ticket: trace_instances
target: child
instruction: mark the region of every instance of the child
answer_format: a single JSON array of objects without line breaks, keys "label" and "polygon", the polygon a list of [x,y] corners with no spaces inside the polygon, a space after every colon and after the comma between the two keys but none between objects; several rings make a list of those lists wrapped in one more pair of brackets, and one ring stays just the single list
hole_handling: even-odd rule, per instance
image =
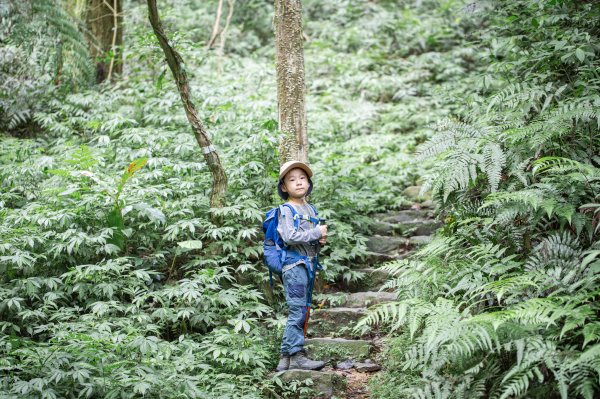
[{"label": "child", "polygon": [[[318,225],[308,220],[300,219],[296,230],[294,226],[294,222],[291,210],[285,206],[280,206],[280,215],[277,230],[282,239],[288,247],[286,259],[283,264],[283,281],[286,300],[288,307],[288,317],[282,341],[280,359],[276,371],[291,369],[319,370],[324,367],[325,362],[309,360],[305,355],[304,348],[304,334],[303,330],[306,313],[308,277],[307,267],[311,266],[316,274],[316,257],[318,250],[318,242],[322,245],[326,243],[327,231],[327,225]],[[303,162],[295,161],[290,161],[281,166],[279,175],[278,190],[279,196],[293,206],[297,214],[317,218],[314,209],[305,199],[312,191],[313,185],[311,178],[313,174],[309,166]]]}]

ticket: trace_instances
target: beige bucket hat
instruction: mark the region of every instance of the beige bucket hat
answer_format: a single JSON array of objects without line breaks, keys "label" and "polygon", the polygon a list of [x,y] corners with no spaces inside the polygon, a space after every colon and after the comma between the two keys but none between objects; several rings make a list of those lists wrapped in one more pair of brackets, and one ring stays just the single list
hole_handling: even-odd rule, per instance
[{"label": "beige bucket hat", "polygon": [[309,178],[312,177],[313,173],[311,169],[306,163],[299,161],[289,161],[285,163],[280,167],[279,178],[279,180],[283,179],[286,174],[291,170],[295,168],[299,168],[304,170]]}]

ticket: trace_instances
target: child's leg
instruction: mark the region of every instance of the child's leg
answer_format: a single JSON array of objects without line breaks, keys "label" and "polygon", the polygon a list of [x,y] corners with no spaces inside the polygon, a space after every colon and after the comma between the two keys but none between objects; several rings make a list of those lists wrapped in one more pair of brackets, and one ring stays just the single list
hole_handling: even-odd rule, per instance
[{"label": "child's leg", "polygon": [[301,264],[286,271],[283,275],[283,281],[286,300],[288,307],[288,317],[283,337],[281,348],[281,353],[286,353],[291,355],[303,349],[304,343],[304,334],[303,330],[306,312],[307,291],[308,277],[306,268]]}]

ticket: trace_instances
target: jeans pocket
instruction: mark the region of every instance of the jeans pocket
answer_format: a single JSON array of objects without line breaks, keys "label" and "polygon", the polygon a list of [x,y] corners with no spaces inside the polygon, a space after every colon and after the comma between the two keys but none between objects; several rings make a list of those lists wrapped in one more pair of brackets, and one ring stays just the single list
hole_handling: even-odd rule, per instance
[{"label": "jeans pocket", "polygon": [[288,288],[288,293],[290,298],[304,298],[305,294],[305,289],[304,285],[300,284],[290,284]]}]

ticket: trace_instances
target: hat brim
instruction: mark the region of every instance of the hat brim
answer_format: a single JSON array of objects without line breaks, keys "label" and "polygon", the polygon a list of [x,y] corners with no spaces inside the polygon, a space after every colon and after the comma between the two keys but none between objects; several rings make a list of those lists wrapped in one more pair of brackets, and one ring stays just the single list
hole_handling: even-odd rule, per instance
[{"label": "hat brim", "polygon": [[284,167],[280,170],[279,179],[279,180],[283,179],[286,174],[291,170],[297,168],[304,170],[308,177],[311,178],[313,174],[313,173],[310,167],[306,164],[302,162],[298,161],[293,161],[287,163],[283,165]]}]

